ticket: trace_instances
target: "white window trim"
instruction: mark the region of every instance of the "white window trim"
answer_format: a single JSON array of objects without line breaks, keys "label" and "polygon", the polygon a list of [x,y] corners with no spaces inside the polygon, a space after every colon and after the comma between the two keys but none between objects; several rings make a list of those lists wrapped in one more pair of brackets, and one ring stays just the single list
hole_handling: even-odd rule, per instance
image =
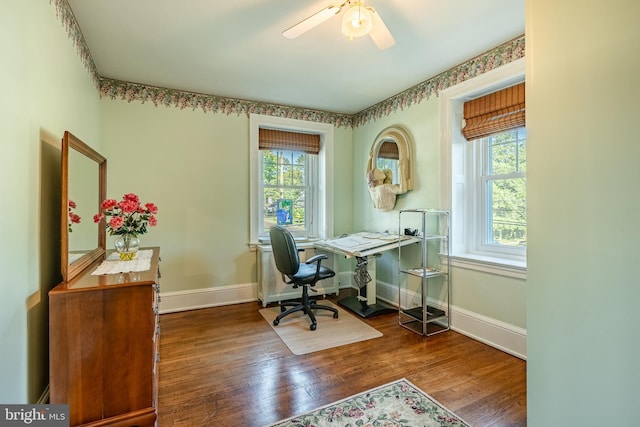
[{"label": "white window trim", "polygon": [[[464,229],[466,225],[461,223],[462,215],[456,215],[452,208],[452,189],[453,178],[452,174],[453,138],[458,137],[460,125],[463,119],[461,107],[465,100],[486,94],[522,81],[525,74],[525,59],[522,58],[440,92],[440,129],[441,177],[440,206],[452,210],[451,262],[453,267],[458,267],[511,277],[526,278],[526,259],[510,258],[502,256],[492,256],[485,254],[480,255],[458,250],[461,245],[460,236],[456,236],[455,230]],[[458,225],[454,225],[457,219]]]},{"label": "white window trim", "polygon": [[264,127],[288,131],[293,131],[319,134],[321,142],[320,151],[318,158],[318,183],[317,194],[318,206],[315,207],[314,218],[317,222],[318,238],[325,239],[333,235],[333,210],[334,176],[333,169],[334,125],[255,114],[250,114],[250,239],[249,244],[253,246],[258,243],[260,224],[260,219],[258,214],[260,199],[260,192],[258,182],[259,178],[259,128]]}]

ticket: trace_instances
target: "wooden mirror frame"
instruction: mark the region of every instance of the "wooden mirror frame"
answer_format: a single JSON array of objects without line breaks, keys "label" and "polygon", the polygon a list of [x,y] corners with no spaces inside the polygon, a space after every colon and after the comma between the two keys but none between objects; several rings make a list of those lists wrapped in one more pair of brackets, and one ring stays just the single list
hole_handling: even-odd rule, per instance
[{"label": "wooden mirror frame", "polygon": [[398,180],[399,190],[396,194],[403,194],[414,188],[414,142],[409,132],[403,127],[399,125],[393,125],[382,130],[375,139],[370,152],[367,167],[367,176],[372,169],[376,168],[378,155],[380,148],[384,142],[390,141],[395,142],[398,147],[398,152],[399,156],[398,163]]},{"label": "wooden mirror frame", "polygon": [[100,204],[106,197],[106,177],[107,165],[106,158],[68,131],[65,131],[62,141],[61,164],[62,206],[61,215],[61,266],[63,281],[67,282],[75,277],[96,260],[104,256],[106,252],[106,231],[103,217],[98,226],[97,247],[89,251],[71,264],[69,264],[69,227],[68,220],[69,186],[69,150],[74,150],[95,162],[98,169],[98,199],[96,203],[95,213],[100,212]]}]

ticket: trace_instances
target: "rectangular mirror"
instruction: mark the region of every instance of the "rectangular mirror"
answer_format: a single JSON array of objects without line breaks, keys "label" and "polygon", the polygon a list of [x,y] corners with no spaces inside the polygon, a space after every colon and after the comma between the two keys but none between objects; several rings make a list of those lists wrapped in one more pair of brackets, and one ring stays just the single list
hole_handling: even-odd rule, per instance
[{"label": "rectangular mirror", "polygon": [[62,178],[61,261],[62,276],[65,282],[70,280],[85,269],[94,261],[105,254],[106,236],[104,218],[99,224],[93,223],[93,216],[100,212],[100,204],[106,197],[106,158],[66,130],[62,142],[61,166]]}]

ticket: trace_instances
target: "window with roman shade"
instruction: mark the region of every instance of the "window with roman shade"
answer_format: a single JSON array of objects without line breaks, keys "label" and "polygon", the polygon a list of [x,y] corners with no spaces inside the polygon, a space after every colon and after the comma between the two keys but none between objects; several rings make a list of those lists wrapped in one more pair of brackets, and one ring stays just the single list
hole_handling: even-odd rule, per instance
[{"label": "window with roman shade", "polygon": [[318,160],[321,147],[321,138],[319,134],[268,128],[258,128],[258,146],[261,178],[259,194],[261,208],[259,230],[260,236],[267,235],[271,226],[276,225],[285,226],[294,236],[304,238],[318,234],[314,229],[318,193]]},{"label": "window with roman shade", "polygon": [[[439,95],[441,120],[441,205],[451,210],[449,249],[452,266],[513,278],[526,279],[527,256],[526,251],[526,162],[525,83],[525,62],[523,58],[505,67],[500,67],[461,84],[442,91]],[[518,118],[516,123],[496,126],[502,117]]]},{"label": "window with roman shade", "polygon": [[485,137],[492,134],[509,130],[525,126],[525,82],[509,87],[469,101],[464,103],[463,115],[465,122],[462,132],[466,140],[470,141]]},{"label": "window with roman shade", "polygon": [[319,154],[320,150],[320,135],[263,128],[259,128],[259,150],[283,150],[300,151],[309,154]]}]

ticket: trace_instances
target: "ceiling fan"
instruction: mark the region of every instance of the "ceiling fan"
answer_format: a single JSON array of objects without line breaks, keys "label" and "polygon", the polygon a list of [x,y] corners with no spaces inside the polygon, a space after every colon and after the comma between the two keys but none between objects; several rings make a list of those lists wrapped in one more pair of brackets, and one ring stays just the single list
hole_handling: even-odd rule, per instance
[{"label": "ceiling fan", "polygon": [[332,4],[294,25],[283,32],[283,35],[288,38],[293,39],[308,31],[341,12],[346,7],[342,22],[342,33],[351,39],[369,34],[372,39],[378,48],[382,50],[389,48],[395,44],[395,40],[379,15],[375,9],[364,5],[364,0],[347,0],[342,3]]}]

